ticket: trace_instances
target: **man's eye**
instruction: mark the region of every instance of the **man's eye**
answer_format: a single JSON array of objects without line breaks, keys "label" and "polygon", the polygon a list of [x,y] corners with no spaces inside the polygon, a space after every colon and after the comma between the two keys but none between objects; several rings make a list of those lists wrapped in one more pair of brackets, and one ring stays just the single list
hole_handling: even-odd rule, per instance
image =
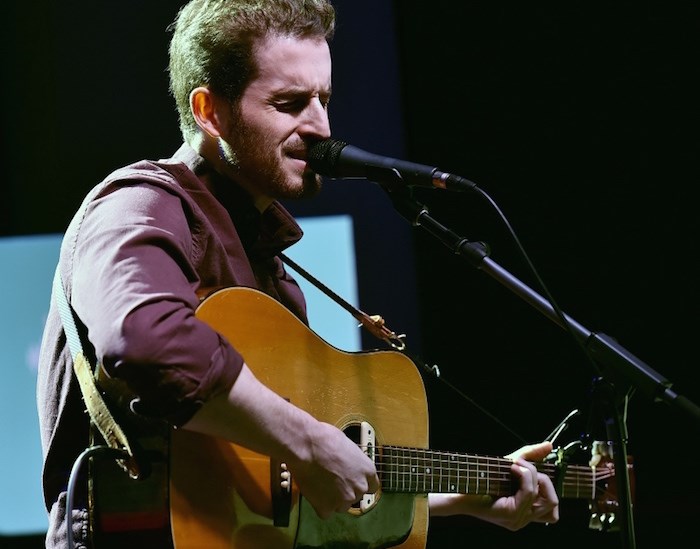
[{"label": "man's eye", "polygon": [[288,101],[279,102],[275,105],[277,109],[282,112],[298,112],[302,110],[305,106],[305,101],[297,100],[292,100]]}]

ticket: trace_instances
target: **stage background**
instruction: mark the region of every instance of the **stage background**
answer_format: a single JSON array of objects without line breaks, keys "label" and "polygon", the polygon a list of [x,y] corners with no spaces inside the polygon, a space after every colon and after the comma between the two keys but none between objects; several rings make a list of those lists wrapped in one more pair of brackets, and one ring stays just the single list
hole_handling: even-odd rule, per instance
[{"label": "stage background", "polygon": [[[334,48],[334,97],[330,108],[335,136],[372,152],[432,165],[474,180],[501,208],[560,307],[588,329],[610,335],[670,381],[678,393],[700,403],[695,345],[698,306],[697,213],[699,93],[695,68],[700,47],[698,5],[652,1],[642,2],[537,3],[493,2],[338,0],[339,26]],[[397,214],[380,186],[366,182],[328,182],[319,201],[290,206],[301,217],[344,214],[352,218],[359,306],[369,313],[381,313],[393,329],[408,333],[411,348],[440,367],[444,377],[471,399],[471,404],[440,383],[428,383],[433,448],[501,455],[520,445],[520,439],[543,439],[572,408],[587,411],[594,372],[566,333],[512,293]],[[51,235],[63,230],[85,192],[109,171],[131,161],[169,156],[180,143],[174,108],[167,94],[167,27],[181,3],[38,2],[8,5],[9,24],[2,36],[3,84],[3,199],[0,203],[0,236]],[[635,519],[638,548],[689,547],[700,511],[694,444],[700,426],[684,413],[636,393],[628,406],[629,448],[635,463]],[[429,547],[486,546],[621,547],[620,536],[588,531],[586,506],[566,504],[557,526],[534,525],[516,534],[465,518],[432,520]],[[417,190],[416,196],[441,223],[469,239],[489,243],[492,260],[541,292],[496,211],[478,195]],[[2,547],[41,547],[41,532],[0,539]],[[562,436],[571,441],[587,429],[582,419]],[[12,441],[5,441],[2,452],[12,451]],[[505,428],[478,408],[497,416]],[[4,304],[3,315],[16,314]]]}]

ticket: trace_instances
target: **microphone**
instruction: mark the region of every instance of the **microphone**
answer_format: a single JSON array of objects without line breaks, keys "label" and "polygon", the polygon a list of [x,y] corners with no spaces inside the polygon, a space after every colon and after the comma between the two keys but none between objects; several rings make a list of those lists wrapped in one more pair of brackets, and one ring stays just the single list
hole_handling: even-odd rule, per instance
[{"label": "microphone", "polygon": [[441,171],[434,167],[405,161],[370,153],[339,140],[330,138],[313,143],[309,148],[306,161],[316,173],[333,178],[362,178],[377,182],[394,185],[401,183],[406,186],[417,186],[460,191],[474,190],[477,184],[462,177]]}]

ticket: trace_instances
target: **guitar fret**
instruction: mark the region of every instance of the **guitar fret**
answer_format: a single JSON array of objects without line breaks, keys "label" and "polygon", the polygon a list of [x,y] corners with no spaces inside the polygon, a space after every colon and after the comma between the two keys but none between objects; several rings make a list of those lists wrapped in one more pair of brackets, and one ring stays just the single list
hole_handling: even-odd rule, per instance
[{"label": "guitar fret", "polygon": [[477,458],[475,465],[476,465],[475,472],[475,476],[474,476],[476,484],[475,487],[475,492],[476,494],[480,493],[479,490],[479,481],[480,477],[479,462]]},{"label": "guitar fret", "polygon": [[[461,492],[460,487],[460,474],[463,470],[459,467],[456,468],[457,473],[454,485],[454,490],[457,494]],[[469,467],[467,466],[465,478],[466,482],[465,483],[465,488],[464,492],[469,493],[468,483],[469,473]],[[453,465],[458,463],[459,457],[454,455],[451,456]]]},{"label": "guitar fret", "polygon": [[426,492],[430,493],[435,491],[434,481],[435,479],[435,471],[440,468],[436,466],[435,457],[435,453],[429,451],[425,453],[429,458],[429,464],[426,473],[427,479],[429,480],[429,484],[426,487]]},{"label": "guitar fret", "polygon": [[452,487],[453,487],[455,493],[470,493],[469,486],[469,468],[468,461],[466,469],[463,469],[460,465],[460,456],[452,454],[451,457],[451,465],[456,474],[455,480]]}]

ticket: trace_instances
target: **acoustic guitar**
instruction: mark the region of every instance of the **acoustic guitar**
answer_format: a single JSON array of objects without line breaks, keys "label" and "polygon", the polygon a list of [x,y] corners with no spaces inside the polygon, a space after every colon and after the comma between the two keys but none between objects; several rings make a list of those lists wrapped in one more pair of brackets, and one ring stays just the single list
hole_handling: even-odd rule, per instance
[{"label": "acoustic guitar", "polygon": [[[510,459],[428,449],[428,405],[422,378],[415,364],[399,351],[345,352],[328,344],[279,303],[262,292],[245,288],[229,288],[217,291],[203,300],[195,314],[237,347],[258,379],[283,397],[320,420],[338,426],[367,452],[375,462],[382,486],[377,493],[367,495],[355,506],[326,520],[319,519],[283,464],[230,442],[183,430],[171,431],[168,456],[154,477],[167,479],[165,487],[143,489],[166,507],[165,512],[142,508],[135,512],[101,508],[97,498],[95,528],[107,530],[98,539],[122,539],[129,524],[142,526],[141,536],[151,528],[154,540],[165,531],[176,549],[284,549],[323,548],[374,549],[389,547],[424,549],[427,542],[428,516],[428,493],[451,493],[502,496],[514,493]],[[596,467],[573,465],[561,468],[549,463],[538,463],[537,468],[555,481],[560,498],[588,499],[596,513],[612,515],[617,507],[612,460],[604,459]],[[113,509],[123,505],[124,490],[105,487]]]}]

